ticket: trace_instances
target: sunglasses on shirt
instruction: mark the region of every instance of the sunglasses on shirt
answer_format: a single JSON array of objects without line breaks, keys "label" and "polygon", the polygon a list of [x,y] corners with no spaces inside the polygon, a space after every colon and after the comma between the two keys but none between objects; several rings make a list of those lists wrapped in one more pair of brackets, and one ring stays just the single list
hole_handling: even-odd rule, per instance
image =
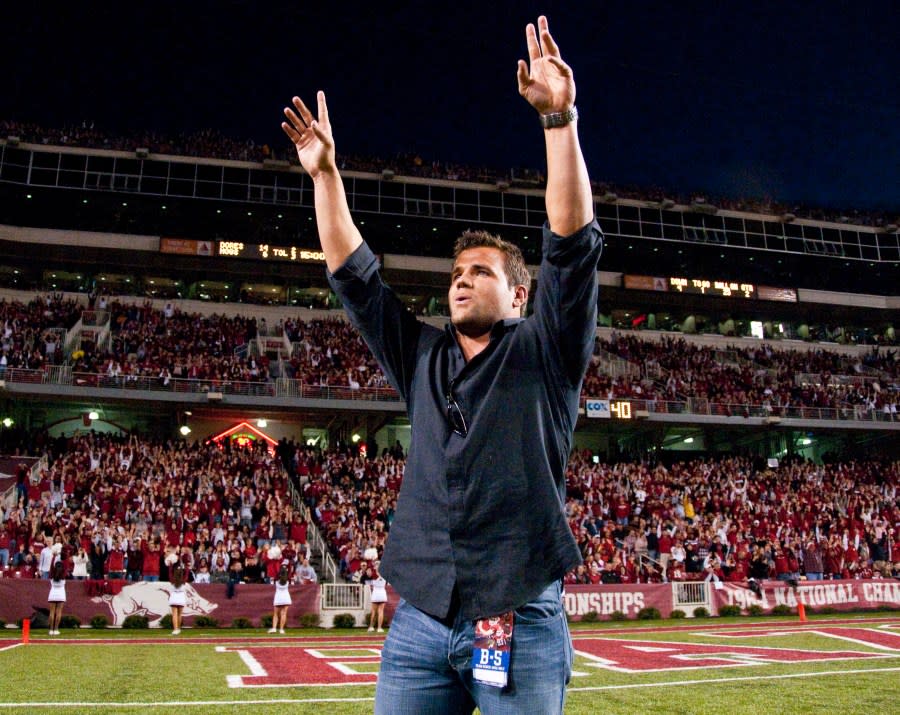
[{"label": "sunglasses on shirt", "polygon": [[447,411],[447,419],[454,433],[462,437],[466,437],[468,432],[466,421],[461,409],[454,395],[453,390],[455,382],[455,378],[449,381],[446,395]]}]

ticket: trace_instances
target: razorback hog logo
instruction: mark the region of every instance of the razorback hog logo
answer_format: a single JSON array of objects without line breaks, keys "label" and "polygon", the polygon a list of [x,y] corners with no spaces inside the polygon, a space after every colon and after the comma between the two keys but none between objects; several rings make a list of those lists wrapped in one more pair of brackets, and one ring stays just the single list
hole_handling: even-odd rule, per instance
[{"label": "razorback hog logo", "polygon": [[[168,582],[137,582],[124,586],[117,595],[105,595],[90,599],[96,603],[106,603],[112,612],[114,625],[121,625],[128,616],[133,615],[148,616],[150,626],[158,626],[162,618],[171,611],[168,603],[171,587]],[[183,616],[209,615],[219,605],[209,601],[197,593],[193,587],[185,584],[186,605],[183,610]]]}]

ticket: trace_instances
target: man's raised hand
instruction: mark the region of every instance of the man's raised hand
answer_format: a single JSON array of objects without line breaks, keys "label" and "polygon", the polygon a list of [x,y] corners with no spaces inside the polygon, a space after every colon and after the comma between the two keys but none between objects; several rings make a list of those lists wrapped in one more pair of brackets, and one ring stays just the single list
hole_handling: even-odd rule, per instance
[{"label": "man's raised hand", "polygon": [[575,103],[575,87],[572,69],[561,59],[559,48],[550,34],[546,17],[541,15],[538,19],[538,28],[529,23],[526,28],[526,38],[529,56],[529,64],[519,59],[517,76],[519,92],[540,114],[563,112],[573,107]]},{"label": "man's raised hand", "polygon": [[282,122],[281,127],[294,144],[302,166],[313,179],[322,172],[328,172],[336,169],[334,143],[324,91],[317,91],[318,121],[300,98],[295,96],[292,100],[295,109],[286,106],[283,111],[287,121]]}]

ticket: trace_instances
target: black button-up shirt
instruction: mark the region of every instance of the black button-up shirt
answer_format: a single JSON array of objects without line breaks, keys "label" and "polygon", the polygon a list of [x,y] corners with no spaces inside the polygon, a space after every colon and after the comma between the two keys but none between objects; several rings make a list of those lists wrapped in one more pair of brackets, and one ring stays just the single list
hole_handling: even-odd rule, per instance
[{"label": "black button-up shirt", "polygon": [[[596,273],[603,242],[596,220],[569,237],[559,237],[544,226],[543,255],[531,317],[498,322],[492,330],[489,345],[467,364],[451,325],[442,330],[419,321],[381,280],[375,256],[365,243],[328,279],[392,384],[405,399],[411,423],[411,442],[397,508],[379,570],[400,595],[417,608],[441,619],[446,616],[456,584],[463,618],[474,619],[499,614],[527,603],[580,562],[580,553],[565,517],[565,467],[572,444],[583,377],[593,349],[598,297]],[[469,428],[465,438],[454,432],[447,415],[447,394],[452,379],[452,392]]]}]

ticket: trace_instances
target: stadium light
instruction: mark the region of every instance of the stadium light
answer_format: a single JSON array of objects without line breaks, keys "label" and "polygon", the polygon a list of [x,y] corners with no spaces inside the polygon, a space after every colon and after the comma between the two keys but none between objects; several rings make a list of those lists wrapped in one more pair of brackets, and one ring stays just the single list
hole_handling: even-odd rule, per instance
[{"label": "stadium light", "polygon": [[179,430],[182,436],[186,436],[191,433],[191,428],[187,425],[182,425]]}]

